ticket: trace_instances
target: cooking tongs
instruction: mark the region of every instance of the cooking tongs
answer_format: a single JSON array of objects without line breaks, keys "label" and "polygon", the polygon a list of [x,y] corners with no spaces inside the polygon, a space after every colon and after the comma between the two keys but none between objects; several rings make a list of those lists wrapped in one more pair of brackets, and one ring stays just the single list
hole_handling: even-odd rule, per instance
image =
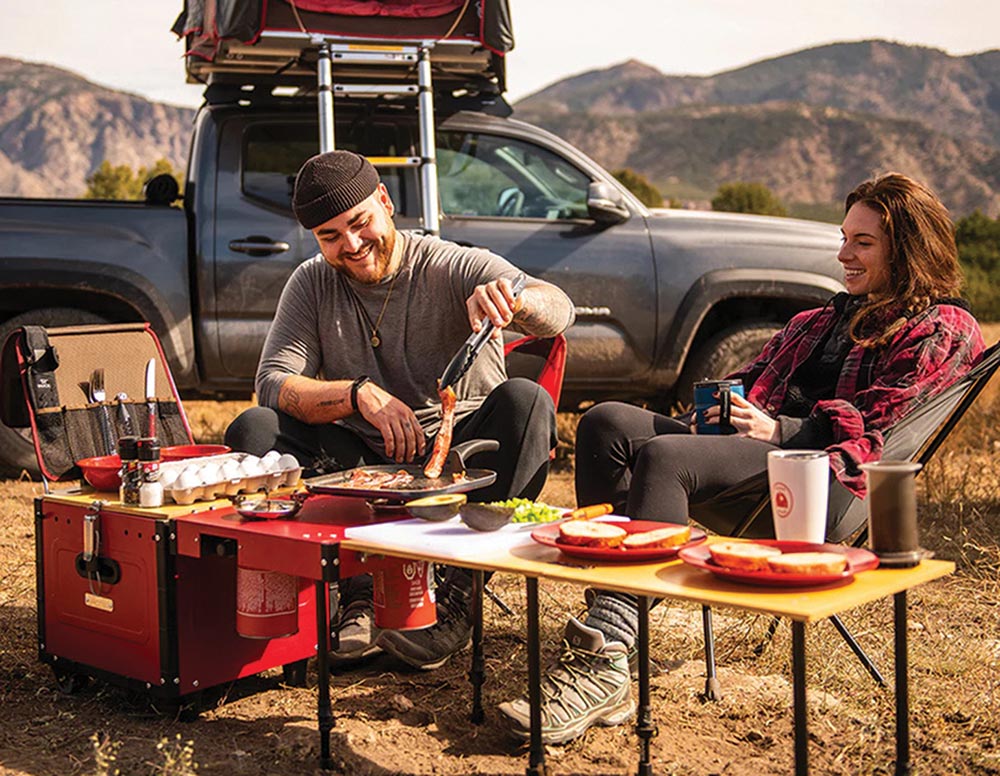
[{"label": "cooking tongs", "polygon": [[[461,347],[446,367],[440,379],[439,390],[443,390],[454,385],[470,368],[495,329],[495,326],[488,317],[483,317],[479,331],[472,334]],[[524,273],[520,273],[512,283],[512,290],[515,300],[520,294],[526,285],[526,277]]]}]

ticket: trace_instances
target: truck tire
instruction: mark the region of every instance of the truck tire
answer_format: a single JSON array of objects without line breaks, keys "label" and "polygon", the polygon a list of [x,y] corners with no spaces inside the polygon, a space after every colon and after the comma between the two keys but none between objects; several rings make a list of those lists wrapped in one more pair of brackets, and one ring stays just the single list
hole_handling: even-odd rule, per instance
[{"label": "truck tire", "polygon": [[[40,478],[41,474],[36,458],[30,429],[19,429],[9,428],[0,421],[0,474],[7,476],[19,476],[21,472],[26,472],[34,478]],[[33,324],[48,327],[107,323],[107,320],[87,311],[68,308],[54,308],[49,310],[38,310],[20,314],[0,323],[0,348],[14,330],[25,325]]]},{"label": "truck tire", "polygon": [[676,402],[682,406],[691,407],[694,383],[704,379],[718,379],[735,371],[759,354],[770,338],[781,329],[780,324],[771,322],[747,322],[725,329],[714,336],[701,346],[695,354],[689,358],[675,389]]}]

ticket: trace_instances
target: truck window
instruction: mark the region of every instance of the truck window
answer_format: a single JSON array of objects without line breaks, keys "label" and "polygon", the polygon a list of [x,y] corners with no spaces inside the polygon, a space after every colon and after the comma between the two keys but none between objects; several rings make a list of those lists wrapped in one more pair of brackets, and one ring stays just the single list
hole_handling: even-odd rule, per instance
[{"label": "truck window", "polygon": [[[291,212],[291,201],[295,177],[302,164],[319,150],[318,133],[315,124],[303,122],[296,124],[253,124],[245,129],[242,176],[242,191],[244,195],[259,202]],[[337,127],[337,147],[373,156],[395,155],[395,131],[390,127],[369,127],[370,135],[366,134],[361,142],[351,140],[352,131],[350,127]],[[399,168],[379,169],[380,175],[398,209],[403,209],[402,194],[403,189]]]},{"label": "truck window", "polygon": [[465,132],[452,131],[438,133],[437,154],[439,186],[443,214],[455,217],[472,216],[526,218],[553,220],[586,218],[589,177],[557,155],[543,148],[512,138]]}]

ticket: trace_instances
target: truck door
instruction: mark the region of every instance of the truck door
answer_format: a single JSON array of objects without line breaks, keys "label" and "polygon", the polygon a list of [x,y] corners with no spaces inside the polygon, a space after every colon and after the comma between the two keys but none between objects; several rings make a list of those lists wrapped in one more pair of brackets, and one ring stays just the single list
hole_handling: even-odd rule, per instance
[{"label": "truck door", "polygon": [[[211,293],[204,301],[208,314],[203,316],[204,325],[214,330],[204,341],[218,343],[214,355],[218,367],[207,373],[243,382],[255,374],[259,356],[282,289],[294,267],[319,252],[313,234],[299,226],[291,211],[291,197],[296,173],[306,159],[318,152],[318,132],[314,114],[297,119],[267,117],[248,119],[240,117],[224,122],[219,150],[215,214],[214,261],[209,274]],[[394,154],[398,130],[393,125],[367,122],[362,129],[338,125],[338,147],[362,153]],[[397,203],[403,200],[398,171],[390,170],[382,172],[383,179]]]},{"label": "truck door", "polygon": [[438,179],[442,207],[441,236],[457,242],[490,248],[527,272],[556,284],[569,294],[577,309],[577,321],[567,334],[569,349],[566,377],[574,388],[623,386],[650,368],[655,343],[656,321],[656,285],[646,221],[637,210],[625,222],[603,228],[587,215],[587,187],[597,176],[555,149],[521,138],[471,129],[452,128],[454,121],[437,136]]}]

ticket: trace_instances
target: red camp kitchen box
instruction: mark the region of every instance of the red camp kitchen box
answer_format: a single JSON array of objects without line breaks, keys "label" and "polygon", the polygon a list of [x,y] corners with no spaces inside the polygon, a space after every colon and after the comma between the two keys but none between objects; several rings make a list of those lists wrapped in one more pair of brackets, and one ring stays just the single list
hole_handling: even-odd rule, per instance
[{"label": "red camp kitchen box", "polygon": [[[241,548],[241,520],[227,500],[201,501],[184,506],[171,503],[148,509],[123,505],[117,492],[100,492],[86,484],[61,490],[53,486],[80,477],[74,461],[107,452],[107,431],[115,439],[128,432],[144,433],[150,408],[154,413],[157,434],[162,446],[191,443],[190,430],[157,338],[146,323],[49,329],[27,327],[14,333],[2,348],[2,405],[4,422],[13,427],[30,428],[48,493],[35,501],[39,659],[51,665],[63,689],[72,689],[81,678],[92,676],[168,698],[183,698],[210,687],[280,666],[295,679],[304,676],[305,661],[317,652],[316,592],[324,586],[288,573],[268,578],[268,570],[249,567],[242,559],[271,549],[267,526],[250,529],[251,546]],[[253,639],[238,634],[239,617],[254,627],[253,617],[273,614],[265,597],[277,591],[284,602],[281,631],[270,637],[267,625]],[[190,529],[187,554],[178,553],[178,525],[207,516],[218,519],[225,530]],[[156,400],[147,404],[144,390],[146,365],[152,358],[155,364]],[[93,401],[93,369],[104,369],[103,401]],[[314,554],[335,551],[337,531],[331,530]],[[293,553],[283,561],[291,572],[299,560]],[[315,563],[316,574],[326,575],[322,563]],[[253,545],[254,530],[264,537]]]}]

